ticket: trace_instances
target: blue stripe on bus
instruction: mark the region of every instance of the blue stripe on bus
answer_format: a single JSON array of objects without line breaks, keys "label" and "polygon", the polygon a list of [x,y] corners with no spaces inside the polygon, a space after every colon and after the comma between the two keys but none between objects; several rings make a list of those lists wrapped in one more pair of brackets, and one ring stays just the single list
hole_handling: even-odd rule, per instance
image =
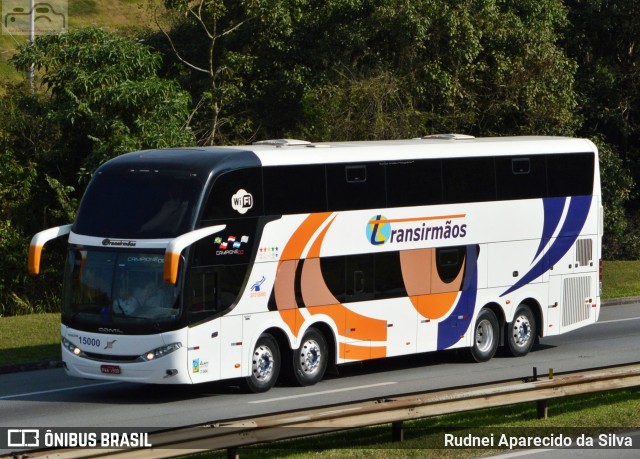
[{"label": "blue stripe on bus", "polygon": [[548,199],[543,199],[544,221],[543,232],[538,249],[531,262],[533,262],[543,250],[548,242],[551,238],[560,222],[560,220],[568,198],[550,198]]},{"label": "blue stripe on bus", "polygon": [[592,196],[581,196],[577,197],[572,197],[569,206],[567,216],[559,233],[546,255],[517,282],[500,296],[506,295],[520,288],[542,275],[558,262],[569,250],[573,246],[585,223],[589,213],[592,200]]},{"label": "blue stripe on bus", "polygon": [[[461,290],[461,294],[457,304],[449,316],[444,320],[438,324],[438,337],[437,350],[445,349],[453,345],[459,341],[462,335],[466,333],[471,323],[477,294],[477,270],[478,250],[476,245],[468,245],[466,252],[466,265],[463,283]],[[458,318],[462,316],[465,318]]]}]

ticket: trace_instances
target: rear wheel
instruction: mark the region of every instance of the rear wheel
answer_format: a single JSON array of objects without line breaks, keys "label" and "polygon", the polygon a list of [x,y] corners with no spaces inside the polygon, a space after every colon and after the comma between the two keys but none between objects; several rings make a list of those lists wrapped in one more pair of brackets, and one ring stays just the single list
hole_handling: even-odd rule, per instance
[{"label": "rear wheel", "polygon": [[473,345],[470,349],[470,355],[473,360],[477,362],[482,362],[490,360],[494,355],[498,347],[499,341],[499,324],[494,312],[486,308],[481,310],[477,318],[474,330],[474,341]]},{"label": "rear wheel", "polygon": [[312,328],[307,331],[302,338],[300,347],[293,351],[293,359],[292,363],[293,369],[293,376],[298,384],[304,386],[314,385],[321,380],[326,370],[329,356],[328,347],[324,335],[319,331]]},{"label": "rear wheel", "polygon": [[268,391],[277,381],[281,365],[280,351],[276,341],[270,334],[265,334],[260,337],[254,349],[252,357],[251,375],[245,378],[246,387],[252,392],[257,393]]},{"label": "rear wheel", "polygon": [[523,356],[528,354],[532,348],[536,337],[536,326],[533,314],[529,306],[521,303],[516,310],[513,321],[509,325],[507,329],[507,346],[509,354],[515,357]]}]

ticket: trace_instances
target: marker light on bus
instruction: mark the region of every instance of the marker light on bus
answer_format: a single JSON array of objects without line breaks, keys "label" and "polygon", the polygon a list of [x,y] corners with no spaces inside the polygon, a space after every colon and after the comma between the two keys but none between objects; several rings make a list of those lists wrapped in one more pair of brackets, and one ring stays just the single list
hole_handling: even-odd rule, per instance
[{"label": "marker light on bus", "polygon": [[177,343],[172,343],[168,345],[152,350],[141,356],[144,361],[150,361],[167,355],[181,348],[182,344],[179,342],[175,342]]}]

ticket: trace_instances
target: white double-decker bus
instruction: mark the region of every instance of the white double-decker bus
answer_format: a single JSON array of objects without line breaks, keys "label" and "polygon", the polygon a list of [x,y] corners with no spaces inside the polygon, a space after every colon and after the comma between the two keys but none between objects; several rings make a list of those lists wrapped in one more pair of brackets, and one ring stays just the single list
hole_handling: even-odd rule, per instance
[{"label": "white double-decker bus", "polygon": [[602,210],[597,149],[589,140],[557,137],[476,138],[459,135],[438,135],[403,141],[317,143],[289,140],[267,141],[248,146],[169,149],[133,152],[108,161],[95,172],[82,200],[75,223],[40,232],[31,240],[29,270],[38,274],[43,244],[56,237],[69,236],[62,309],[62,357],[69,376],[151,383],[196,383],[242,377],[251,391],[268,391],[281,376],[298,385],[318,383],[327,369],[344,363],[464,347],[475,361],[490,360],[500,345],[513,356],[527,355],[538,338],[564,333],[598,321],[600,302]]}]

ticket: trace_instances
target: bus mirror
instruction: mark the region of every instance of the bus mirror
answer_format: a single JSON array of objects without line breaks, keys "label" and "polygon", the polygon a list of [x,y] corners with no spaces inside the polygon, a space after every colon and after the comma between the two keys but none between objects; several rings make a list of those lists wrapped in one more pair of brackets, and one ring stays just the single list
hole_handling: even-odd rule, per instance
[{"label": "bus mirror", "polygon": [[40,265],[42,249],[47,242],[70,233],[72,224],[65,225],[52,228],[40,232],[33,236],[30,244],[28,258],[28,272],[33,275],[38,275],[40,271]]},{"label": "bus mirror", "polygon": [[202,228],[182,235],[170,241],[165,252],[164,261],[164,282],[171,284],[176,284],[177,280],[180,257],[182,250],[201,239],[221,231],[227,226],[225,225],[217,225],[209,227]]}]

